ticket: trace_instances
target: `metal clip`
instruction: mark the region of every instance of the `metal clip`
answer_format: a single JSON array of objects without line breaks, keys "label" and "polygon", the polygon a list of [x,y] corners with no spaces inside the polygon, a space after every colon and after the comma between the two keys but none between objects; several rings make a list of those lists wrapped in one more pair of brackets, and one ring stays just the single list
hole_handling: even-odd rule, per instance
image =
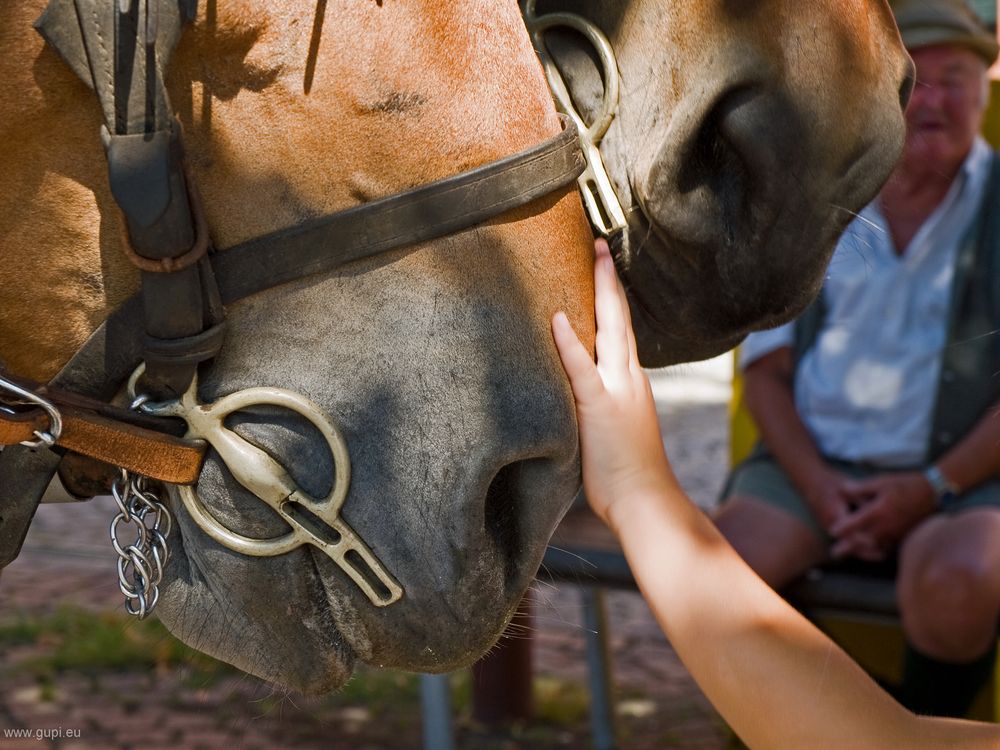
[{"label": "metal clip", "polygon": [[[350,459],[345,441],[339,431],[317,406],[299,394],[280,388],[252,388],[225,396],[211,404],[198,403],[196,378],[180,400],[163,403],[144,403],[139,408],[146,413],[184,418],[188,425],[188,437],[204,438],[216,451],[227,468],[241,485],[276,511],[291,528],[287,534],[267,539],[250,538],[233,531],[221,523],[204,504],[192,487],[178,486],[177,490],[189,513],[202,530],[217,542],[237,552],[251,556],[273,556],[286,553],[305,544],[311,544],[324,552],[345,572],[376,606],[387,606],[402,598],[402,588],[360,537],[339,515],[347,496],[350,482]],[[333,456],[335,474],[333,487],[326,498],[313,498],[298,487],[283,466],[267,453],[224,426],[225,418],[238,410],[261,405],[273,405],[294,411],[309,420],[325,438]],[[138,379],[141,370],[133,376],[132,383]]]},{"label": "metal clip", "polygon": [[[620,97],[620,75],[612,46],[601,30],[590,21],[576,14],[564,12],[549,13],[539,16],[535,13],[536,0],[525,0],[523,14],[526,26],[541,63],[558,108],[574,121],[578,129],[587,167],[577,180],[589,218],[598,232],[607,237],[627,227],[625,213],[609,177],[598,147],[600,142],[616,116]],[[600,59],[605,86],[601,109],[593,123],[588,125],[576,109],[566,83],[547,50],[544,40],[544,32],[556,27],[565,27],[577,31],[592,44]]]},{"label": "metal clip", "polygon": [[62,418],[60,413],[52,402],[33,392],[28,390],[5,378],[0,375],[0,388],[14,394],[21,400],[15,403],[29,403],[42,408],[49,417],[49,429],[44,431],[33,431],[38,440],[34,441],[22,441],[21,445],[31,448],[38,448],[44,446],[51,447],[59,439],[62,429]]}]

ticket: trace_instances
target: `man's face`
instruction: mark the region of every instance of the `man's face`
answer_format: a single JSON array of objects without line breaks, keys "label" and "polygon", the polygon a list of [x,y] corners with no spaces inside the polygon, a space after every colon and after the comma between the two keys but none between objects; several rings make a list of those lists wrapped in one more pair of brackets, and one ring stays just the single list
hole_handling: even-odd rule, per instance
[{"label": "man's face", "polygon": [[906,112],[907,134],[903,157],[904,164],[933,169],[949,175],[955,173],[969,151],[976,135],[980,130],[985,104],[985,64],[976,54],[964,48],[947,45],[922,47],[911,51],[916,70],[916,84]]}]

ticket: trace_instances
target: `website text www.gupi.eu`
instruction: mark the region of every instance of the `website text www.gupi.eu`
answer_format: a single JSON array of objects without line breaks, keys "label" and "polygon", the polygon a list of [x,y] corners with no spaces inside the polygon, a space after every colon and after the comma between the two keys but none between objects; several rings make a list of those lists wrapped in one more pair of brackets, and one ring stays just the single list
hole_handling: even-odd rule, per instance
[{"label": "website text www.gupi.eu", "polygon": [[80,729],[57,727],[52,727],[48,728],[5,728],[2,736],[6,739],[31,739],[42,740],[65,739],[80,739],[82,734]]}]

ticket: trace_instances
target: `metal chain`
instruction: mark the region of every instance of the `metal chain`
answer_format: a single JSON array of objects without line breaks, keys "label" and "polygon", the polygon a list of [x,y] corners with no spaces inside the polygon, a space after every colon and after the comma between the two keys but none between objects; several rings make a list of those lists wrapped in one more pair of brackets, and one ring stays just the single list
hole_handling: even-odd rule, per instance
[{"label": "metal chain", "polygon": [[[147,485],[148,479],[122,470],[112,486],[112,494],[120,510],[110,524],[110,538],[118,558],[117,565],[120,589],[126,598],[125,608],[128,613],[142,619],[154,609],[158,601],[163,569],[169,557],[167,538],[172,523],[169,512],[156,495]],[[123,522],[132,525],[136,533],[135,540],[127,546],[121,542],[119,526]]]}]

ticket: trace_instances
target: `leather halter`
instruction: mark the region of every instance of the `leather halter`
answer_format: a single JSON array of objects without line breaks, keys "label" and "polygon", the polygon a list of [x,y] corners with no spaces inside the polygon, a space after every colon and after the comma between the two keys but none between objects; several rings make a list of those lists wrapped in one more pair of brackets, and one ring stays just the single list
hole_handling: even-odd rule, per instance
[{"label": "leather halter", "polygon": [[[222,343],[222,305],[305,276],[333,271],[348,263],[468,229],[568,186],[585,169],[575,124],[564,116],[562,133],[525,151],[469,171],[258,238],[217,253],[211,251],[195,188],[184,167],[179,127],[167,103],[162,70],[185,22],[193,19],[196,0],[53,0],[35,26],[98,95],[106,118],[102,133],[108,155],[111,189],[126,219],[133,254],[142,270],[142,291],[113,313],[44,390],[56,402],[70,404],[71,418],[53,448],[5,447],[0,456],[0,569],[16,557],[38,502],[67,449],[120,466],[137,461],[136,471],[171,482],[194,483],[205,451],[204,442],[178,439],[178,422],[166,419],[128,417],[81,397],[107,401],[141,360],[156,369],[147,385],[158,392],[183,393],[196,374],[198,364],[214,357]],[[36,407],[0,413],[0,437],[24,437],[48,419]],[[161,466],[163,454],[184,464],[169,470]],[[155,450],[134,452],[134,446],[145,439]],[[115,43],[109,55],[105,41],[113,36]],[[135,327],[136,320],[146,320],[145,332]],[[108,446],[117,445],[122,450],[110,456]]]}]

